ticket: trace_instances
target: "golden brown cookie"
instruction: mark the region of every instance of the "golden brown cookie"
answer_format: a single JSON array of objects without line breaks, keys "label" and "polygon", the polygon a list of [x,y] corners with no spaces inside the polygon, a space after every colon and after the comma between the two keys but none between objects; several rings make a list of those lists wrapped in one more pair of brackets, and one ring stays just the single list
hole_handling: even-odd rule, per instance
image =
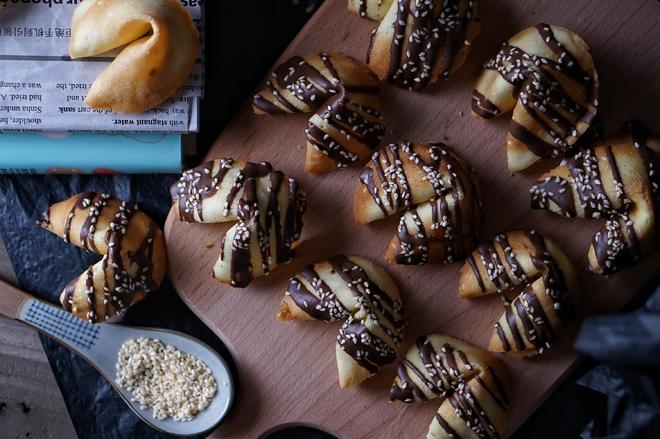
[{"label": "golden brown cookie", "polygon": [[447,439],[452,438],[497,438],[502,436],[506,424],[509,407],[508,388],[508,379],[502,363],[486,351],[456,338],[438,334],[432,334],[418,338],[398,367],[397,375],[390,391],[390,400],[408,403],[438,399],[442,400],[440,406],[429,427],[427,438]]},{"label": "golden brown cookie", "polygon": [[336,354],[340,386],[343,388],[357,385],[377,372],[382,367],[394,361],[395,357],[395,347],[400,344],[405,323],[401,314],[401,302],[397,286],[391,278],[382,268],[368,260],[357,256],[339,256],[308,266],[291,279],[277,316],[278,320],[314,320],[331,321],[344,320],[337,339]]},{"label": "golden brown cookie", "polygon": [[186,222],[213,223],[237,221],[222,237],[220,255],[213,269],[214,277],[221,282],[237,287],[246,287],[254,278],[267,274],[279,265],[290,260],[295,246],[300,237],[303,225],[302,217],[306,209],[305,194],[294,179],[272,169],[270,162],[254,163],[224,158],[207,162],[184,172],[179,181],[173,184],[170,191],[175,215],[180,220]]},{"label": "golden brown cookie", "polygon": [[439,262],[450,263],[462,259],[474,248],[482,219],[479,183],[475,171],[445,145],[440,143],[416,143],[402,142],[398,144],[391,144],[376,151],[360,176],[361,185],[356,194],[354,205],[355,220],[361,225],[405,211],[400,220],[397,232],[389,244],[386,257],[391,262],[402,264],[422,264],[428,262]]},{"label": "golden brown cookie", "polygon": [[497,323],[489,344],[489,350],[524,355],[540,354],[551,347],[563,325],[574,313],[573,293],[577,290],[573,265],[560,248],[547,238],[532,230],[501,233],[491,242],[482,244],[469,256],[461,270],[459,284],[459,298],[474,298],[501,292],[505,310]]},{"label": "golden brown cookie", "polygon": [[473,113],[479,117],[488,119],[513,111],[507,138],[508,169],[513,172],[524,170],[545,157],[561,155],[570,149],[594,122],[598,104],[598,78],[588,46],[578,35],[562,27],[542,23],[523,30],[504,43],[498,54],[486,63],[473,91],[472,102]]},{"label": "golden brown cookie", "polygon": [[417,91],[441,78],[446,79],[462,66],[480,29],[480,19],[477,8],[477,0],[349,0],[348,7],[362,17],[380,21],[378,28],[373,31],[367,57],[369,66],[381,80],[387,79],[401,87]]},{"label": "golden brown cookie", "polygon": [[377,79],[367,66],[342,53],[321,53],[303,57],[295,56],[276,68],[264,89],[253,97],[253,110],[258,114],[314,113],[309,120],[306,130],[307,144],[305,171],[315,173],[328,172],[354,164],[367,158],[378,145],[385,131],[382,121],[378,83]]},{"label": "golden brown cookie", "polygon": [[167,271],[167,256],[162,232],[158,225],[135,206],[101,193],[85,192],[53,205],[42,215],[39,225],[74,245],[103,256],[101,260],[89,267],[66,286],[60,297],[63,308],[79,317],[94,323],[122,316],[129,307],[143,299],[149,293],[159,287]]},{"label": "golden brown cookie", "polygon": [[87,0],[76,7],[72,18],[71,27],[70,55],[72,59],[95,56],[120,47],[125,46],[110,65],[96,78],[86,96],[85,102],[90,108],[109,109],[122,113],[139,113],[158,105],[173,94],[189,75],[199,51],[199,35],[190,15],[178,0]]},{"label": "golden brown cookie", "polygon": [[588,251],[589,267],[591,271],[606,275],[614,274],[621,266],[626,267],[636,264],[657,246],[658,214],[660,210],[660,174],[657,166],[660,155],[660,140],[649,137],[640,124],[627,125],[629,133],[611,137],[596,143],[592,148],[584,150],[544,175],[531,188],[532,208],[546,209],[566,217],[581,217],[605,220],[603,228],[595,234]]}]

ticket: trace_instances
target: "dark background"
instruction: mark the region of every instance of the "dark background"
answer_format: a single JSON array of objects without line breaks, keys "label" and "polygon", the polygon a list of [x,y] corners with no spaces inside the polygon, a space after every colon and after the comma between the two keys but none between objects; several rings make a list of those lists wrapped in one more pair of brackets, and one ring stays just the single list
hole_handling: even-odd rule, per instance
[{"label": "dark background", "polygon": [[[63,286],[97,258],[74,247],[35,226],[34,222],[48,205],[84,190],[107,191],[120,198],[137,202],[143,210],[162,223],[169,208],[168,187],[177,177],[169,175],[144,176],[36,176],[0,177],[0,195],[4,201],[0,207],[1,231],[22,288],[55,303]],[[257,0],[251,1],[210,1],[205,3],[207,22],[219,23],[206,29],[206,88],[201,115],[201,131],[198,136],[199,158],[203,155],[321,1]],[[514,438],[656,438],[660,437],[657,391],[659,387],[657,377],[660,342],[649,337],[649,358],[656,358],[655,366],[626,368],[609,366],[586,358],[517,433]],[[135,416],[94,369],[65,349],[43,337],[43,344],[80,438],[153,438],[168,437],[150,429]],[[207,342],[229,359],[228,353],[220,341],[185,307],[169,284],[165,284],[157,294],[153,294],[128,312],[126,323],[171,328],[190,333]],[[328,438],[325,434],[300,428],[275,433],[271,438]],[[630,310],[639,308],[654,289],[653,283],[629,306]],[[653,328],[656,338],[660,336],[660,317]],[[595,344],[592,330],[592,339],[587,338],[585,351]],[[656,300],[657,311],[660,316],[660,300]]]}]

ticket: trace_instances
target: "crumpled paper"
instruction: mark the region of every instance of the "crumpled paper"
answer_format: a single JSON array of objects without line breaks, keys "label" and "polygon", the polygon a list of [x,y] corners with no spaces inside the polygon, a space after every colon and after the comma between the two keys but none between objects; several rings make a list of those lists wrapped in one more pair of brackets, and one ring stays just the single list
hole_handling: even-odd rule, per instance
[{"label": "crumpled paper", "polygon": [[[3,225],[0,229],[21,288],[41,298],[57,304],[59,295],[67,283],[101,257],[64,242],[61,238],[40,228],[35,222],[49,205],[83,191],[98,191],[110,193],[118,198],[137,203],[142,210],[162,225],[170,204],[168,188],[177,176],[145,176],[16,176],[0,178],[0,216]],[[138,438],[151,439],[169,437],[150,428],[134,414],[95,369],[67,349],[43,336],[42,342],[78,434],[80,438]],[[160,289],[149,294],[145,300],[129,310],[124,320],[124,324],[175,329],[195,336],[213,347],[231,363],[231,357],[222,342],[185,306],[169,283],[165,282]]]},{"label": "crumpled paper", "polygon": [[592,419],[581,433],[582,439],[660,438],[660,286],[649,299],[644,306],[633,312],[609,316],[592,317],[584,322],[575,344],[577,350],[603,362],[579,380],[579,384],[607,396],[606,416]]}]

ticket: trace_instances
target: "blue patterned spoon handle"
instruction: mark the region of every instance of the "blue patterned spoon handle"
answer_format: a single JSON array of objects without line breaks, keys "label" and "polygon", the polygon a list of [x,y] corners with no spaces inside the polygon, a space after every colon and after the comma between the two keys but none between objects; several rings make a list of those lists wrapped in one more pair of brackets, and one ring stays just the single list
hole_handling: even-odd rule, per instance
[{"label": "blue patterned spoon handle", "polygon": [[14,287],[0,280],[0,313],[8,317],[22,321],[30,325],[74,350],[81,353],[89,351],[97,344],[100,327],[78,318],[60,308],[39,300]]},{"label": "blue patterned spoon handle", "polygon": [[98,341],[99,335],[99,326],[88,322],[77,317],[59,308],[45,302],[33,298],[29,298],[20,310],[19,319],[74,350],[80,352],[88,351],[92,349]]}]

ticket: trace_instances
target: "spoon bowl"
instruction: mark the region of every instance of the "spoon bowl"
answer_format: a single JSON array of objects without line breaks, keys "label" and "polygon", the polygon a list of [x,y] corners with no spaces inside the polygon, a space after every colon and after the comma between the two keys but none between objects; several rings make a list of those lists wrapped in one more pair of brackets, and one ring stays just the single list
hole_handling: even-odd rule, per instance
[{"label": "spoon bowl", "polygon": [[[189,436],[205,434],[213,430],[225,418],[233,403],[235,387],[229,367],[222,357],[214,350],[202,342],[184,333],[163,329],[133,327],[109,323],[93,324],[83,320],[59,308],[30,296],[10,285],[0,281],[0,313],[25,323],[72,350],[98,370],[113,387],[131,409],[145,422],[157,430],[178,436]],[[161,420],[154,418],[150,408],[142,408],[139,402],[132,400],[131,392],[119,386],[115,380],[118,354],[124,342],[141,337],[155,339],[193,356],[202,361],[210,370],[217,383],[217,391],[208,407],[199,413],[190,421],[174,421],[171,417]]]}]

